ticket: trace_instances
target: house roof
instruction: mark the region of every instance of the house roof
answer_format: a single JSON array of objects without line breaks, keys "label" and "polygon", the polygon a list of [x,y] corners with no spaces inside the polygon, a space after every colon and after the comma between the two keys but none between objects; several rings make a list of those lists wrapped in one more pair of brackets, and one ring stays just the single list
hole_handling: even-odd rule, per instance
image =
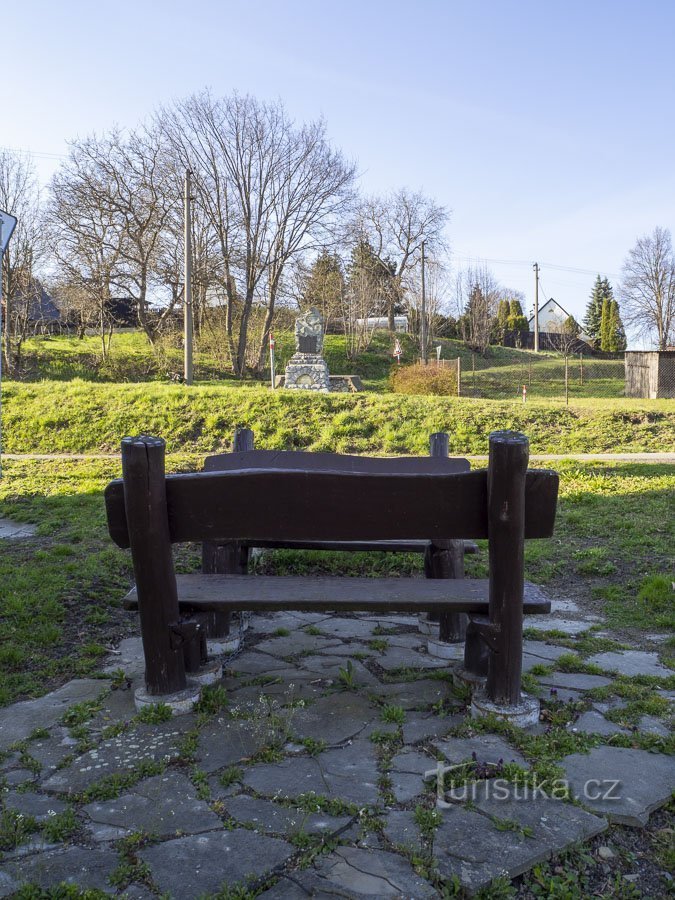
[{"label": "house roof", "polygon": [[[560,303],[553,298],[549,298],[544,304],[539,306],[539,315],[541,316],[546,309],[552,305],[556,306],[564,315],[567,318],[570,314],[562,307]],[[534,314],[529,318],[528,322],[533,323],[534,321]]]},{"label": "house roof", "polygon": [[61,317],[60,311],[42,284],[38,282],[39,294],[32,301],[30,306],[29,315],[30,319],[34,321],[58,321]]}]

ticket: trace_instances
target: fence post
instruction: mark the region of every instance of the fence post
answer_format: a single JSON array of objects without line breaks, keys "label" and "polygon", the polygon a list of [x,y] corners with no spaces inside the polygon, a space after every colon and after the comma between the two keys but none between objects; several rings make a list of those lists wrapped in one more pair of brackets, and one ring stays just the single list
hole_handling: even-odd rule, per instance
[{"label": "fence post", "polygon": [[569,405],[569,368],[568,357],[566,353],[565,358],[565,396],[566,404]]},{"label": "fence post", "polygon": [[472,372],[473,392],[473,396],[476,397],[476,386],[475,363],[475,353],[472,352]]},{"label": "fence post", "polygon": [[580,358],[580,385],[583,385],[583,352],[580,352],[579,356]]},{"label": "fence post", "polygon": [[461,396],[461,357],[458,356],[457,361],[457,397]]}]

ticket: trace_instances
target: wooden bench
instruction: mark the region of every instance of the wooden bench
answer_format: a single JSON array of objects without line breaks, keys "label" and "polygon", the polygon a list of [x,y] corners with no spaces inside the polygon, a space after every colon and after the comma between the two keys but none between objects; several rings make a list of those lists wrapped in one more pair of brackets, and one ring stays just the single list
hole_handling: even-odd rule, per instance
[{"label": "wooden bench", "polygon": [[[195,611],[265,610],[412,611],[464,612],[473,615],[473,633],[490,648],[486,689],[488,698],[497,704],[517,705],[520,698],[523,612],[549,612],[548,602],[523,603],[524,539],[549,537],[553,532],[558,485],[558,474],[544,470],[527,471],[528,438],[515,432],[495,432],[490,437],[489,468],[465,472],[424,471],[425,457],[405,471],[375,472],[318,470],[309,463],[303,468],[283,469],[274,466],[165,476],[165,441],[153,437],[125,438],[122,443],[123,479],[110,482],[105,493],[109,531],[117,546],[131,549],[146,668],[147,693],[160,698],[186,689],[186,672],[197,668],[204,645]],[[359,542],[420,540],[442,541],[488,538],[490,579],[360,578],[227,575],[175,575],[171,544],[186,541],[219,543],[293,541]]]},{"label": "wooden bench", "polygon": [[[204,463],[204,470],[212,472],[246,468],[261,468],[306,469],[332,471],[386,473],[417,471],[454,473],[471,471],[469,460],[460,457],[449,458],[449,435],[443,432],[432,433],[429,443],[430,458],[441,462],[420,461],[418,457],[372,458],[321,452],[255,450],[253,430],[237,426],[233,440],[233,452],[207,456]],[[474,541],[433,541],[412,539],[395,541],[353,541],[333,542],[310,539],[303,541],[243,541],[224,543],[204,542],[202,553],[202,570],[204,574],[245,574],[248,570],[250,548],[361,552],[423,553],[425,574],[429,578],[464,578],[464,555],[478,552]],[[468,616],[463,613],[433,613],[427,616],[438,625],[440,642],[459,643],[465,641]],[[221,640],[229,638],[230,613],[216,612],[203,616],[208,638]]]}]

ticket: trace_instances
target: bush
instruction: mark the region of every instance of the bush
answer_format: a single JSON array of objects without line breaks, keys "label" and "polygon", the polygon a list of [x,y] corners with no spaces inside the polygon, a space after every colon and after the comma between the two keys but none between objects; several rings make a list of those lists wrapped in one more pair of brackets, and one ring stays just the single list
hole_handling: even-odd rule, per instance
[{"label": "bush", "polygon": [[434,363],[426,365],[418,363],[413,365],[398,367],[392,370],[390,381],[393,392],[397,393],[408,394],[448,395],[457,396],[457,374],[455,368],[441,367]]}]

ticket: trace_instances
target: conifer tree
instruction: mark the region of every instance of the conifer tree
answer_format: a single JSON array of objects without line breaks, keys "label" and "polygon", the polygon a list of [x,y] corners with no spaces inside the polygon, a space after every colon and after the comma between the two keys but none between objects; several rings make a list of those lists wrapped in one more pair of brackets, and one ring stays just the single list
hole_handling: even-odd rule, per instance
[{"label": "conifer tree", "polygon": [[508,328],[516,333],[516,346],[521,346],[522,342],[522,333],[528,331],[529,325],[527,318],[524,316],[520,300],[516,299],[511,299],[509,307]]},{"label": "conifer tree", "polygon": [[342,314],[345,286],[345,282],[341,260],[337,255],[324,250],[316,259],[305,281],[303,291],[303,302],[305,306],[314,306],[321,311],[326,321]]},{"label": "conifer tree", "polygon": [[604,300],[613,301],[613,292],[610,284],[607,278],[602,279],[598,273],[595,281],[590,299],[587,308],[583,326],[584,333],[588,336],[595,347],[602,349],[602,312]]},{"label": "conifer tree", "polygon": [[499,303],[496,320],[496,338],[497,342],[503,345],[505,340],[505,334],[509,327],[509,301],[503,298]]},{"label": "conifer tree", "polygon": [[608,341],[610,352],[623,352],[626,348],[627,343],[626,340],[625,330],[620,316],[618,303],[615,299],[610,302],[609,322],[608,329],[609,334]]},{"label": "conifer tree", "polygon": [[604,352],[609,352],[611,340],[610,327],[611,303],[609,299],[605,298],[602,304],[600,335],[600,350]]}]

